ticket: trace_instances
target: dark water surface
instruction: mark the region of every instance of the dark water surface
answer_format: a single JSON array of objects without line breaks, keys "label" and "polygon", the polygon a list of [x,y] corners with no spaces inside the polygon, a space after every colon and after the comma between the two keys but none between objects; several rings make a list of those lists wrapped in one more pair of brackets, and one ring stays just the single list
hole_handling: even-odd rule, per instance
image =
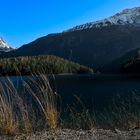
[{"label": "dark water surface", "polygon": [[101,108],[111,103],[112,97],[113,97],[117,95],[125,96],[130,95],[133,93],[139,93],[140,91],[140,77],[138,76],[128,75],[124,76],[120,75],[102,75],[96,74],[98,75],[66,75],[56,76],[55,83],[53,86],[57,91],[57,93],[60,93],[63,99],[63,102],[66,102],[65,101],[70,103],[71,101],[76,102],[76,100],[72,97],[75,95],[81,99],[83,103],[87,105],[88,107],[95,106],[99,108],[100,106]]},{"label": "dark water surface", "polygon": [[[52,87],[61,97],[61,101],[64,107],[65,106],[72,103],[77,101],[76,100],[75,96],[74,98],[75,95],[80,98],[82,102],[88,106],[88,107],[95,106],[95,105],[102,108],[105,105],[110,102],[110,99],[115,95],[120,94],[124,96],[131,94],[134,92],[139,92],[140,90],[140,77],[138,76],[126,75],[128,76],[114,75],[106,75],[96,74],[94,75],[57,75],[52,78],[52,76],[49,76],[50,82]],[[22,77],[10,77],[10,79],[14,82],[16,86],[19,86],[22,79],[23,80],[28,81],[32,77],[28,76],[24,76]],[[0,81],[4,81],[6,77],[2,77],[1,76]]]}]

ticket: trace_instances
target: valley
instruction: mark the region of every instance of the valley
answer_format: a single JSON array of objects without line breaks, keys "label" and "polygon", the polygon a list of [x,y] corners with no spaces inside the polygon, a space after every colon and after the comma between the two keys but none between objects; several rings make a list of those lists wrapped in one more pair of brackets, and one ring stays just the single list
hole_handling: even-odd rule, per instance
[{"label": "valley", "polygon": [[75,134],[77,139],[77,135],[83,134],[83,140],[86,136],[86,139],[99,138],[109,139],[110,135],[112,139],[116,139],[133,138],[132,133],[134,133],[134,138],[139,135],[140,125],[140,107],[140,50],[140,6],[123,10],[123,11],[98,21],[90,22],[70,28],[61,32],[49,34],[43,36],[16,49],[12,45],[12,48],[1,36],[0,41],[0,115],[0,129],[0,140],[4,135],[6,139],[9,137],[13,139],[18,135],[20,140],[24,134],[26,139],[37,138],[44,139],[49,137],[49,139],[61,139],[65,135],[66,139],[71,139],[74,137],[66,137]]}]

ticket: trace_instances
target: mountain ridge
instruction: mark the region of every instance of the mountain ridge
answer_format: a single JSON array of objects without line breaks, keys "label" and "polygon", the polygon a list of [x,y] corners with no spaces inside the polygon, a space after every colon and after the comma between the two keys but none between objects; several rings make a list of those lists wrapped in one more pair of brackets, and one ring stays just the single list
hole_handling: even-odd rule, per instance
[{"label": "mountain ridge", "polygon": [[78,30],[81,30],[95,28],[99,28],[107,26],[116,25],[139,25],[140,27],[140,7],[136,7],[129,9],[125,9],[121,12],[109,17],[102,20],[94,21],[96,22],[91,22],[84,24],[76,26],[70,29],[63,31],[66,32],[70,32]]},{"label": "mountain ridge", "polygon": [[[9,57],[26,56],[47,55],[53,55],[67,59],[80,64],[83,65],[93,68],[102,72],[105,72],[106,68],[109,72],[112,71],[112,66],[108,65],[122,57],[127,53],[135,49],[140,48],[140,26],[137,26],[138,22],[139,24],[140,22],[140,8],[135,8],[128,10],[123,10],[125,11],[119,13],[128,13],[131,11],[138,11],[133,13],[132,15],[136,15],[137,16],[133,19],[137,20],[136,26],[135,26],[131,26],[132,24],[131,23],[123,25],[115,25],[115,24],[108,26],[102,26],[99,28],[87,28],[83,30],[78,30],[46,35],[48,36],[41,37],[30,43],[24,45],[18,49],[3,54],[2,57]],[[115,15],[119,16],[121,15],[117,14]],[[138,15],[139,18],[136,18]]]}]

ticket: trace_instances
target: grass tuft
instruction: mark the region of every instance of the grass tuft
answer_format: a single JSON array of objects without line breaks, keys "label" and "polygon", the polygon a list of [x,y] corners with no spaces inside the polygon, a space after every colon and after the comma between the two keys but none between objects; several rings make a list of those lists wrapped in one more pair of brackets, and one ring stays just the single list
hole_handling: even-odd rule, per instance
[{"label": "grass tuft", "polygon": [[[52,91],[51,87],[47,78],[45,75],[36,76],[38,75],[34,76],[33,75],[31,82],[29,83],[24,82],[24,84],[26,88],[29,92],[27,93],[30,93],[33,98],[33,99],[36,103],[39,109],[43,114],[45,119],[46,125],[47,125],[49,129],[55,129],[57,127],[58,119],[57,102],[57,94]],[[35,88],[31,88],[31,85],[35,86],[33,87]]]},{"label": "grass tuft", "polygon": [[[47,127],[49,129],[55,129],[57,126],[58,117],[57,108],[57,99],[56,101],[57,94],[54,93],[51,88],[49,84],[49,82],[46,76],[44,75],[36,76],[36,75],[32,77],[32,81],[29,83],[23,81],[24,85],[22,85],[22,89],[23,88],[27,91],[26,95],[18,91],[18,90],[8,77],[7,80],[2,83],[1,81],[0,84],[0,134],[9,135],[16,135],[22,133],[29,133],[35,131],[34,126],[38,126],[37,130],[39,130],[41,126],[43,128]],[[31,103],[29,104],[25,96],[26,96],[30,99],[32,99]],[[37,108],[34,107],[34,103],[32,102],[35,102],[37,106],[36,105]],[[38,125],[37,122],[38,124],[40,120],[40,124]]]}]

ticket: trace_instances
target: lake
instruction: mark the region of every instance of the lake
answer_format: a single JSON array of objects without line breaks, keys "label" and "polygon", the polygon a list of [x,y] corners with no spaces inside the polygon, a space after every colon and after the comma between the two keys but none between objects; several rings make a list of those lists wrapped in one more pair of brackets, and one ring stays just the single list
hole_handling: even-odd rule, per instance
[{"label": "lake", "polygon": [[[53,89],[55,91],[61,96],[61,101],[62,106],[66,106],[67,104],[71,104],[77,102],[77,98],[74,97],[76,96],[88,107],[95,106],[101,109],[107,104],[110,102],[111,98],[117,95],[127,96],[135,92],[135,93],[139,93],[140,89],[140,80],[139,76],[129,75],[121,76],[123,75],[113,75],[92,74],[88,75],[55,75],[54,77],[50,76],[49,77],[50,82]],[[31,78],[30,76],[26,76],[18,77],[11,76],[10,79],[14,82],[16,86],[19,86],[22,79],[23,80],[27,81]],[[4,81],[6,77],[2,77],[1,76],[0,81]]]}]

